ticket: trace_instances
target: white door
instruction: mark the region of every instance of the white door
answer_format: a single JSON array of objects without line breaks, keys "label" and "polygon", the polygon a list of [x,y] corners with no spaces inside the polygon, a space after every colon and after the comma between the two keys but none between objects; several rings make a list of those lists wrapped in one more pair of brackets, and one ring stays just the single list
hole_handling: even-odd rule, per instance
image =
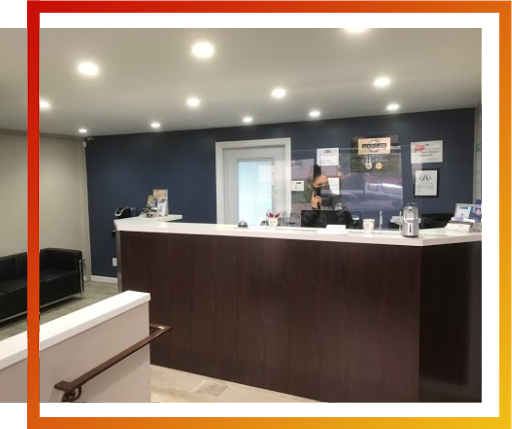
[{"label": "white door", "polygon": [[217,223],[238,224],[242,219],[250,225],[260,225],[266,218],[267,211],[288,213],[291,200],[290,179],[289,144],[283,144],[285,139],[218,143],[217,150]]}]

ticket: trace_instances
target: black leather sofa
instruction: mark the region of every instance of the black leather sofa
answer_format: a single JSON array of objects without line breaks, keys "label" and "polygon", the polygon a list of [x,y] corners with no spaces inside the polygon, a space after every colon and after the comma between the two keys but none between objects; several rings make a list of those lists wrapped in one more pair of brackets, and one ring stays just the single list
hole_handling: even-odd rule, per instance
[{"label": "black leather sofa", "polygon": [[[64,249],[47,248],[40,251],[40,306],[42,307],[70,297],[74,295],[83,293],[82,255],[80,251]],[[0,258],[0,322],[7,319],[26,313],[27,309],[27,253],[21,253]]]}]

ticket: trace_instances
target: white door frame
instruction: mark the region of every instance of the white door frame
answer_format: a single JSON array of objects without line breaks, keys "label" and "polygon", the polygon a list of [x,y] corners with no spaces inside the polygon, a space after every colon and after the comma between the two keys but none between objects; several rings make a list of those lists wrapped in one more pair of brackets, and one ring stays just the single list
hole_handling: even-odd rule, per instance
[{"label": "white door frame", "polygon": [[285,150],[285,159],[286,167],[285,171],[286,183],[286,193],[285,206],[289,216],[291,212],[291,138],[287,137],[286,138],[264,139],[216,142],[216,195],[217,217],[217,223],[222,225],[225,221],[224,204],[224,156],[223,152],[225,149],[240,148],[254,148],[272,146],[283,146]]}]

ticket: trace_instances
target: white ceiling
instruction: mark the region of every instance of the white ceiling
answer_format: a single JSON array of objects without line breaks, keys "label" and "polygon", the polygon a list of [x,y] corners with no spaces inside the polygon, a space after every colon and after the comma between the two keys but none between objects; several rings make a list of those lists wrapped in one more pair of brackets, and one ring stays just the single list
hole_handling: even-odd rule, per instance
[{"label": "white ceiling", "polygon": [[0,28],[0,129],[27,130],[27,29],[4,29]]},{"label": "white ceiling", "polygon": [[[152,131],[149,125],[152,120],[160,122],[164,131],[241,125],[242,115],[253,115],[255,124],[309,120],[308,113],[313,107],[322,110],[322,119],[387,114],[385,106],[393,100],[402,106],[400,112],[413,112],[477,106],[481,99],[481,31],[477,29],[373,29],[355,36],[340,29],[42,29],[40,45],[40,94],[53,105],[51,111],[41,111],[41,132],[78,136],[78,128],[86,127],[91,135],[121,134]],[[20,97],[25,99],[23,60],[25,41],[24,34],[13,45],[1,42],[2,59],[11,56],[17,60],[0,69],[0,128],[19,128],[26,117],[11,106],[22,104]],[[216,55],[209,60],[199,60],[190,55],[191,44],[200,40],[208,40],[216,46]],[[76,72],[77,64],[84,60],[94,61],[100,66],[100,76],[87,79]],[[371,82],[379,75],[389,76],[393,82],[387,89],[376,89]],[[286,87],[289,95],[283,100],[272,99],[269,92],[276,86]],[[186,107],[185,99],[192,95],[199,97],[203,103],[197,111]]]}]

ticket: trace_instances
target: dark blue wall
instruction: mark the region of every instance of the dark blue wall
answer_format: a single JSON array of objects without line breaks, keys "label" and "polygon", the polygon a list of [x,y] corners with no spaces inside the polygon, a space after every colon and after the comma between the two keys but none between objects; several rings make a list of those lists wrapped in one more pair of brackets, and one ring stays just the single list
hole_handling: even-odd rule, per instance
[{"label": "dark blue wall", "polygon": [[[184,221],[195,223],[216,223],[215,142],[222,141],[290,137],[292,142],[292,150],[307,150],[324,147],[350,147],[351,137],[398,134],[399,145],[409,145],[411,141],[444,140],[444,163],[430,166],[441,169],[439,198],[424,199],[421,203],[424,212],[453,212],[455,202],[472,202],[474,109],[459,109],[454,110],[330,120],[215,129],[96,137],[86,150],[92,263],[93,275],[116,276],[116,270],[112,265],[112,258],[116,256],[115,239],[111,237],[115,209],[120,206],[136,206],[138,211],[145,205],[147,196],[156,188],[168,189],[170,212],[183,215]],[[402,161],[404,185],[404,202],[412,201],[412,175],[409,150],[403,150]]]}]

